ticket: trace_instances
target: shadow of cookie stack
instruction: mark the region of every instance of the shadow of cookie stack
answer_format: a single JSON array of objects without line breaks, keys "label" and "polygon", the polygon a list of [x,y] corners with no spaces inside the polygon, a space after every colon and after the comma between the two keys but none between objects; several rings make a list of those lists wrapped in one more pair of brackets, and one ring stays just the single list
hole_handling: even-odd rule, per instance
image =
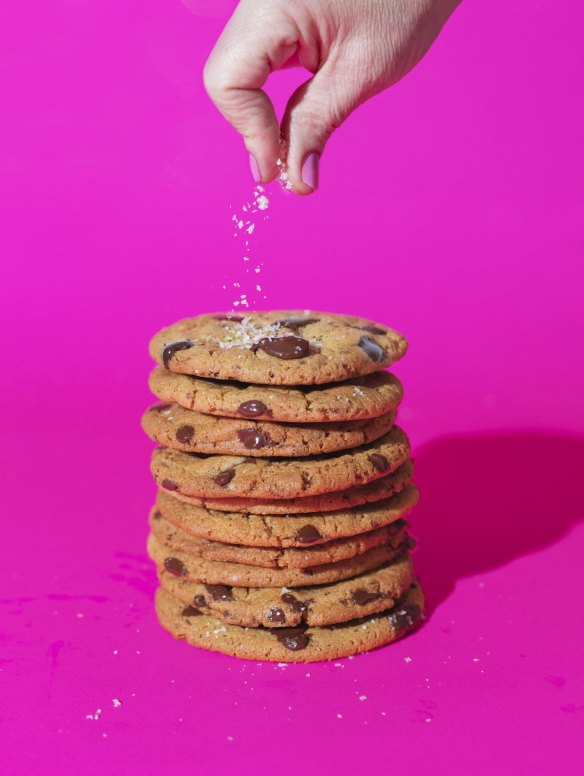
[{"label": "shadow of cookie stack", "polygon": [[152,454],[152,472],[160,490],[150,516],[149,555],[157,566],[160,585],[156,595],[156,610],[162,626],[175,636],[199,647],[249,659],[288,662],[308,662],[349,656],[392,642],[409,632],[422,617],[423,595],[414,575],[409,552],[413,545],[404,517],[417,502],[408,438],[394,422],[402,391],[400,382],[384,369],[402,356],[407,346],[402,336],[383,326],[356,317],[296,312],[204,315],[182,321],[155,334],[149,350],[159,366],[151,373],[150,388],[161,402],[145,412],[142,423],[147,435],[159,444]]}]

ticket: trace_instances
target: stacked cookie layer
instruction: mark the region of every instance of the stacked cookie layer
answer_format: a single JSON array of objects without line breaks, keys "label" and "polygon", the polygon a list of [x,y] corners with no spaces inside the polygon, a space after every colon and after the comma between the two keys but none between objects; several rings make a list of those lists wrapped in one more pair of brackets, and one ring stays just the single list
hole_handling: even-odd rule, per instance
[{"label": "stacked cookie layer", "polygon": [[384,369],[405,353],[405,339],[389,328],[358,318],[320,313],[278,312],[246,315],[206,315],[181,321],[154,336],[150,352],[159,365],[150,376],[150,389],[161,402],[148,410],[142,418],[145,432],[159,444],[152,456],[152,472],[160,490],[150,516],[149,555],[157,566],[160,583],[155,602],[159,619],[165,629],[197,646],[245,658],[281,661],[314,661],[350,655],[392,642],[414,628],[423,612],[423,594],[414,576],[409,550],[414,546],[404,518],[417,502],[408,437],[394,422],[403,391],[400,382]]}]

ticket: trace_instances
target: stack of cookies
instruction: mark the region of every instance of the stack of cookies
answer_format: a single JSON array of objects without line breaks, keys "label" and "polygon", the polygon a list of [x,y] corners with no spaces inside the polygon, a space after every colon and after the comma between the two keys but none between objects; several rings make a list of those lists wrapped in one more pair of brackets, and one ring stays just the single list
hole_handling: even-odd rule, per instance
[{"label": "stack of cookies", "polygon": [[150,374],[150,389],[161,402],[146,411],[142,423],[147,435],[160,445],[153,451],[152,472],[159,489],[151,514],[148,552],[157,567],[160,584],[155,600],[160,623],[175,636],[199,647],[249,659],[294,662],[333,659],[366,651],[393,641],[411,631],[423,614],[423,593],[414,575],[409,551],[413,546],[404,517],[417,502],[408,438],[394,422],[402,394],[401,383],[384,369],[402,356],[407,346],[403,337],[387,327],[356,317],[298,311],[251,313],[244,317],[228,314],[205,315],[184,320],[156,334],[149,350],[159,366]]}]

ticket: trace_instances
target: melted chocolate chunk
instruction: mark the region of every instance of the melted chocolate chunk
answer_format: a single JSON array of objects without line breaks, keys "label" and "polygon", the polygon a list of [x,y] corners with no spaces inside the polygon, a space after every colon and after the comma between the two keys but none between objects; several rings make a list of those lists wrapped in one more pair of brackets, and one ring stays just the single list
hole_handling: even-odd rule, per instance
[{"label": "melted chocolate chunk", "polygon": [[276,636],[277,640],[287,648],[292,651],[298,651],[306,648],[309,643],[309,637],[303,628],[279,628],[271,631],[272,634]]},{"label": "melted chocolate chunk", "polygon": [[395,606],[389,613],[389,619],[392,626],[397,631],[412,627],[418,620],[421,612],[420,607],[414,603],[404,603],[406,604]]},{"label": "melted chocolate chunk", "polygon": [[180,340],[167,344],[162,351],[162,360],[165,368],[169,368],[170,361],[176,352],[190,349],[195,344],[189,340]]},{"label": "melted chocolate chunk", "polygon": [[274,323],[281,325],[279,326],[297,331],[301,328],[310,324],[317,323],[320,319],[316,318],[304,317],[291,317],[278,320]]},{"label": "melted chocolate chunk", "polygon": [[380,454],[373,454],[369,456],[369,460],[377,471],[381,472],[385,472],[391,467],[386,457]]},{"label": "melted chocolate chunk", "polygon": [[243,317],[238,315],[224,314],[226,315],[219,315],[215,316],[215,320],[224,321],[240,322],[243,321]]},{"label": "melted chocolate chunk", "polygon": [[181,425],[177,430],[175,435],[178,442],[185,444],[187,444],[191,442],[195,434],[195,430],[192,426],[188,425]]},{"label": "melted chocolate chunk", "polygon": [[281,595],[281,600],[285,603],[289,605],[293,612],[300,613],[304,611],[306,607],[306,603],[299,600],[293,594],[289,593],[285,593]]},{"label": "melted chocolate chunk", "polygon": [[321,533],[312,525],[304,525],[296,532],[295,537],[297,541],[303,544],[310,544],[315,542],[323,538]]},{"label": "melted chocolate chunk", "polygon": [[164,478],[161,484],[162,488],[163,488],[170,491],[177,491],[178,489],[178,485],[171,480]]},{"label": "melted chocolate chunk", "polygon": [[229,469],[223,472],[222,472],[213,478],[213,481],[218,485],[222,487],[227,485],[231,481],[235,475],[235,469]]},{"label": "melted chocolate chunk", "polygon": [[160,520],[162,517],[160,510],[156,509],[151,517],[155,520]]},{"label": "melted chocolate chunk", "polygon": [[249,429],[242,429],[237,432],[237,436],[246,449],[257,450],[267,446],[271,446],[273,441],[267,432],[262,431],[258,429],[251,428]]},{"label": "melted chocolate chunk", "polygon": [[359,329],[370,332],[370,333],[378,335],[383,335],[388,334],[386,330],[372,324],[369,324],[364,326],[358,327]]},{"label": "melted chocolate chunk", "polygon": [[203,613],[198,609],[194,607],[189,605],[182,610],[182,616],[185,617],[198,616],[202,616]]},{"label": "melted chocolate chunk", "polygon": [[266,612],[266,617],[270,622],[275,623],[282,623],[286,622],[286,617],[284,613],[281,608],[277,607],[272,607]]},{"label": "melted chocolate chunk", "polygon": [[169,409],[173,406],[172,405],[168,403],[162,403],[155,405],[152,409],[157,412],[161,412]]},{"label": "melted chocolate chunk", "polygon": [[366,336],[360,337],[360,339],[358,344],[372,361],[379,363],[383,361],[386,356],[385,352],[381,346]]},{"label": "melted chocolate chunk", "polygon": [[198,607],[206,607],[207,603],[205,597],[201,595],[195,595],[193,598],[194,604]]},{"label": "melted chocolate chunk", "polygon": [[179,559],[172,557],[167,557],[164,561],[164,567],[166,571],[175,576],[186,576],[186,569],[183,563]]},{"label": "melted chocolate chunk", "polygon": [[256,347],[260,349],[268,355],[284,360],[296,359],[306,357],[310,351],[310,345],[308,341],[294,335],[287,336],[261,339]]},{"label": "melted chocolate chunk", "polygon": [[377,600],[384,597],[382,593],[378,592],[371,592],[364,589],[358,589],[353,593],[352,597],[353,603],[359,606],[363,606],[370,602]]},{"label": "melted chocolate chunk", "polygon": [[240,415],[247,418],[252,418],[263,415],[271,416],[273,414],[264,403],[258,400],[250,400],[239,405],[237,412]]},{"label": "melted chocolate chunk", "polygon": [[232,594],[232,589],[225,585],[205,585],[205,588],[213,600],[231,601],[234,600]]}]

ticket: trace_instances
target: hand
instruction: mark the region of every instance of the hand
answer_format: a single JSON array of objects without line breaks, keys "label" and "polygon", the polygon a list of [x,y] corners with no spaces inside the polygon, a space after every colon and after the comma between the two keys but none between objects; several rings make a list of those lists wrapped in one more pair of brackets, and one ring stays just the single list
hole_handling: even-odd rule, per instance
[{"label": "hand", "polygon": [[[401,79],[423,57],[460,0],[241,0],[206,63],[204,74],[205,86],[212,100],[225,117],[242,135],[250,155],[250,163],[256,182],[270,182],[278,173],[277,161],[285,147],[288,180],[298,194],[309,194],[318,187],[319,161],[329,137],[360,104]],[[280,128],[271,102],[262,88],[271,72],[291,64],[300,64],[314,75],[290,97]]]}]

